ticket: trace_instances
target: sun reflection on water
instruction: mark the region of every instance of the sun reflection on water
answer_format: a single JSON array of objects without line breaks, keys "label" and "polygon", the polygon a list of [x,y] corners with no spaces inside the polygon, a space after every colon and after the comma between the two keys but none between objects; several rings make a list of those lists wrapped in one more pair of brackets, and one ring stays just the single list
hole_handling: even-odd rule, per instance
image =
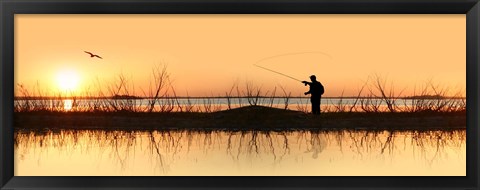
[{"label": "sun reflection on water", "polygon": [[71,99],[65,99],[67,100],[63,100],[64,110],[64,111],[68,111],[72,110],[73,102]]}]

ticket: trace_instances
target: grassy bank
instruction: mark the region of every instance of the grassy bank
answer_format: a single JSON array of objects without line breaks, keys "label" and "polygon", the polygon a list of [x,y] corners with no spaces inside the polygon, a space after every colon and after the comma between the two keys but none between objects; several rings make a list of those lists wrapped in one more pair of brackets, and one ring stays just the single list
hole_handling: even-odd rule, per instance
[{"label": "grassy bank", "polygon": [[155,112],[151,113],[145,112],[105,112],[101,113],[79,112],[28,112],[15,114],[14,125],[16,129],[43,129],[47,128],[68,129],[130,129],[134,130],[153,129],[205,129],[228,130],[300,130],[323,129],[367,129],[405,130],[464,129],[466,125],[466,114],[459,112],[423,112],[419,113],[401,112],[382,112],[374,113],[358,112],[324,113],[318,116],[308,114],[298,111],[293,111],[262,106],[247,106],[245,107],[209,113],[189,112]]}]

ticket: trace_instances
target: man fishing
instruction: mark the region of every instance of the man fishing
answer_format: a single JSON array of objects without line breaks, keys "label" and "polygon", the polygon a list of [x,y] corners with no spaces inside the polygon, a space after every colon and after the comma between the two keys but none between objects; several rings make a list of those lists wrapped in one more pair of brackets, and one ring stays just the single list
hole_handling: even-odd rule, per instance
[{"label": "man fishing", "polygon": [[321,96],[324,92],[324,88],[322,84],[316,80],[316,76],[315,75],[311,75],[310,78],[312,82],[302,81],[305,85],[309,85],[310,88],[309,91],[304,93],[306,95],[311,94],[311,98],[312,110],[312,114],[320,115],[320,110]]},{"label": "man fishing", "polygon": [[303,83],[310,86],[310,90],[309,91],[304,93],[306,95],[311,94],[312,113],[317,115],[320,114],[320,109],[321,97],[324,93],[324,88],[322,84],[316,80],[316,76],[311,74],[310,78],[312,82],[302,81],[299,80],[295,78],[285,74],[254,64],[254,66],[258,67],[271,72],[284,76],[289,78]]}]

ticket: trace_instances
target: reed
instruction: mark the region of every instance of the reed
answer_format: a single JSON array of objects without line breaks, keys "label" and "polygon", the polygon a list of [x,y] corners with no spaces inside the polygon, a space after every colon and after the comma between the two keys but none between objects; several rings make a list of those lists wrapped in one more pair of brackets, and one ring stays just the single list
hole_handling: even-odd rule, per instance
[{"label": "reed", "polygon": [[[76,94],[72,92],[55,93],[54,97],[46,95],[49,90],[42,90],[37,82],[33,87],[29,88],[22,84],[16,86],[18,94],[15,95],[14,112],[121,112],[132,113],[139,112],[158,113],[181,112],[197,112],[208,113],[220,111],[224,109],[229,110],[246,106],[259,106],[276,107],[288,110],[292,97],[291,92],[287,91],[283,86],[279,86],[282,91],[281,97],[277,95],[277,85],[270,91],[263,91],[262,86],[257,86],[248,81],[242,88],[236,81],[225,93],[224,97],[215,96],[205,97],[199,100],[189,96],[179,98],[170,79],[170,74],[165,64],[160,64],[153,67],[149,85],[147,90],[142,89],[143,97],[135,96],[135,85],[130,78],[122,74],[117,75],[113,82],[107,82],[103,84],[97,79],[93,84],[93,90],[89,87],[83,90],[82,94]],[[447,97],[452,90],[429,81],[420,87],[414,86],[412,96],[403,96],[404,90],[396,91],[394,83],[378,75],[373,75],[364,83],[353,98],[353,102],[347,103],[343,91],[336,101],[329,99],[322,99],[330,103],[322,106],[322,113],[332,112],[343,113],[363,112],[370,113],[394,112],[423,113],[429,112],[436,113],[466,113],[466,99],[461,91],[454,93],[454,96]],[[309,98],[299,100],[294,110],[310,113],[310,108]],[[225,107],[220,106],[222,99],[226,101]],[[283,102],[275,102],[275,99],[283,99]]]},{"label": "reed", "polygon": [[287,93],[286,89],[282,86],[279,87],[282,89],[284,100],[284,109],[287,110],[289,105],[289,101],[291,97],[291,92],[289,92]]},{"label": "reed", "polygon": [[[235,82],[232,86],[231,89],[227,92],[225,92],[225,96],[227,101],[227,106],[228,110],[232,109],[232,104],[231,106],[232,102],[233,90],[238,87],[238,83]],[[238,97],[238,94],[237,95]]]}]

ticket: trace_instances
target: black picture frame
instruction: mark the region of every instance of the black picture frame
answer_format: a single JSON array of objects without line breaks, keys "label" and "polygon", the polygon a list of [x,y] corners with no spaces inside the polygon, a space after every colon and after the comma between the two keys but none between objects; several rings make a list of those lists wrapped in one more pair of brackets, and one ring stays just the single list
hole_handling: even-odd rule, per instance
[{"label": "black picture frame", "polygon": [[[0,67],[1,75],[0,84],[1,88],[0,113],[0,189],[68,189],[72,188],[87,189],[149,189],[153,188],[162,189],[188,189],[192,188],[209,189],[243,189],[247,188],[266,189],[420,189],[479,189],[478,161],[480,152],[478,148],[480,144],[478,127],[479,107],[479,38],[480,30],[479,26],[480,10],[479,0],[438,0],[434,1],[422,0],[115,0],[1,0],[0,5],[1,19],[0,52],[1,62]],[[173,14],[466,14],[466,40],[467,120],[467,177],[307,177],[165,177],[14,177],[13,134],[14,73],[14,14],[168,14]]]}]

